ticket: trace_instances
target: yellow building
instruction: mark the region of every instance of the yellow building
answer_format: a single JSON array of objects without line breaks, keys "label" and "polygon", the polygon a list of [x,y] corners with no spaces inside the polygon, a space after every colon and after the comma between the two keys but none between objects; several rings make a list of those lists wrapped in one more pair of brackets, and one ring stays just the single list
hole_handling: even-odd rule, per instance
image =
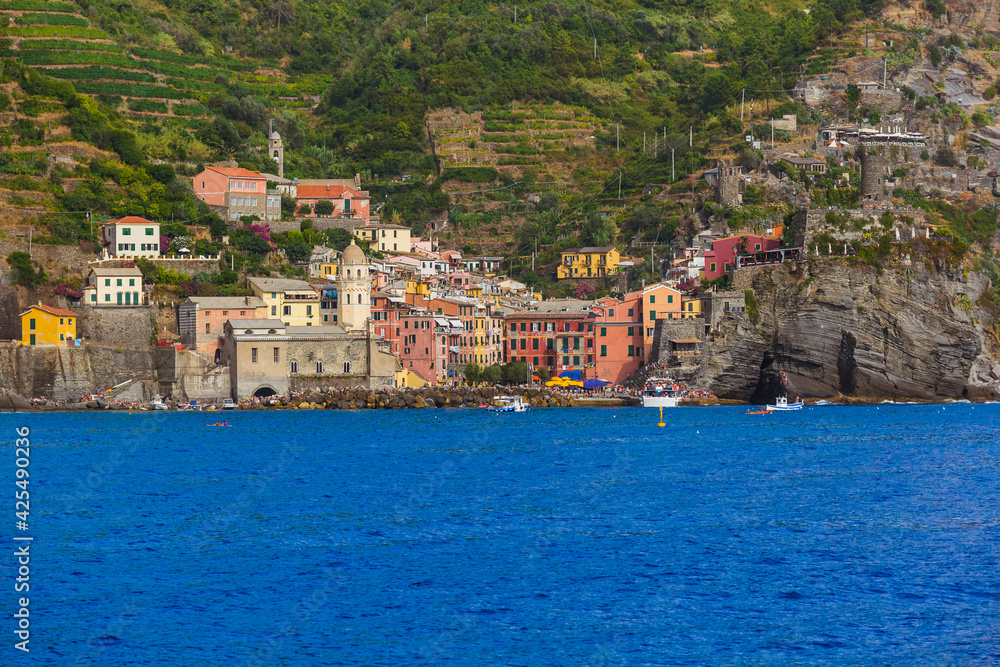
[{"label": "yellow building", "polygon": [[287,326],[318,326],[323,323],[319,312],[320,306],[319,293],[308,283],[302,280],[262,278],[255,277],[248,280],[256,296],[260,297],[266,304],[266,313],[268,318],[279,319]]},{"label": "yellow building", "polygon": [[696,318],[702,316],[702,303],[699,296],[689,297],[685,295],[682,298],[682,313],[681,317],[684,319]]},{"label": "yellow building", "polygon": [[621,260],[620,253],[613,247],[585,247],[562,250],[560,264],[557,270],[558,279],[598,278],[617,273],[618,269],[617,265]]},{"label": "yellow building", "polygon": [[31,345],[57,345],[76,338],[76,313],[66,310],[43,305],[40,303],[21,314],[22,334],[22,344]]},{"label": "yellow building", "polygon": [[410,228],[398,225],[386,224],[378,224],[354,228],[354,237],[369,243],[371,249],[383,252],[391,252],[408,253],[411,249],[411,241]]},{"label": "yellow building", "polygon": [[420,295],[430,299],[431,293],[431,288],[429,284],[420,280],[412,279],[408,279],[406,282],[406,294],[411,295]]}]

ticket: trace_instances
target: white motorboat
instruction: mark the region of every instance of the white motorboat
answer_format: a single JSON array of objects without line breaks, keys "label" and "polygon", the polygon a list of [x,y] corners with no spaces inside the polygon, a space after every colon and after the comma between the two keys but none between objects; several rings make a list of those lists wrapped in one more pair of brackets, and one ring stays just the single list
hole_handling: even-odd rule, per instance
[{"label": "white motorboat", "polygon": [[524,401],[521,396],[498,396],[493,399],[492,404],[486,409],[493,412],[526,412],[529,408],[528,403]]},{"label": "white motorboat", "polygon": [[643,389],[641,397],[643,407],[661,408],[664,407],[677,407],[681,396],[681,391],[678,385],[672,380],[668,378],[649,378]]},{"label": "white motorboat", "polygon": [[238,407],[236,403],[230,398],[223,399],[223,402],[221,408],[224,410],[234,410]]},{"label": "white motorboat", "polygon": [[161,395],[155,395],[153,399],[150,401],[149,408],[153,410],[168,410],[169,406],[163,399]]},{"label": "white motorboat", "polygon": [[773,411],[782,411],[801,410],[805,404],[801,401],[798,401],[794,403],[788,403],[787,398],[788,397],[780,396],[775,399],[775,404],[769,404],[766,409]]}]

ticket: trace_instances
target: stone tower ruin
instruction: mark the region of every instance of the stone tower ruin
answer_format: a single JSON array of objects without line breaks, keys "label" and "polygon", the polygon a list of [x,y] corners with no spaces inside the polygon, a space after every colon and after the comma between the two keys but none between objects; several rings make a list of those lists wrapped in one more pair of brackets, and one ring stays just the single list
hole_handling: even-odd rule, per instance
[{"label": "stone tower ruin", "polygon": [[742,201],[740,186],[740,178],[742,170],[742,166],[736,166],[720,164],[718,167],[718,178],[716,186],[715,201],[721,205],[739,205]]},{"label": "stone tower ruin", "polygon": [[887,156],[869,153],[861,155],[861,176],[860,201],[862,205],[869,203],[880,203],[890,200],[884,191],[884,179],[891,174],[891,160]]}]

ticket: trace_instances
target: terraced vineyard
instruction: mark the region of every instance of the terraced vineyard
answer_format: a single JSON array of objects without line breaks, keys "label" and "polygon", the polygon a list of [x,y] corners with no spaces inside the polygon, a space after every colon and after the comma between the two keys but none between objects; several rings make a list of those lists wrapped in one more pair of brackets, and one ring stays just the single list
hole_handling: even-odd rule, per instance
[{"label": "terraced vineyard", "polygon": [[[212,94],[224,92],[228,82],[239,81],[255,95],[267,98],[271,107],[300,106],[280,102],[278,97],[299,97],[298,91],[286,83],[274,64],[242,60],[226,56],[198,57],[134,46],[128,47],[115,43],[109,34],[89,22],[80,12],[80,7],[66,2],[34,0],[0,2],[0,56],[12,58],[38,69],[55,78],[72,82],[78,92],[100,96],[104,101],[116,104],[123,103],[132,116],[175,116],[190,124],[211,114],[202,103]],[[260,69],[264,64],[273,67],[263,74]]]},{"label": "terraced vineyard", "polygon": [[515,105],[507,109],[497,109],[468,113],[445,109],[429,112],[428,121],[434,141],[435,152],[442,167],[489,166],[514,170],[546,160],[558,159],[558,153],[573,148],[594,148],[593,135],[602,125],[584,109],[557,105]]}]

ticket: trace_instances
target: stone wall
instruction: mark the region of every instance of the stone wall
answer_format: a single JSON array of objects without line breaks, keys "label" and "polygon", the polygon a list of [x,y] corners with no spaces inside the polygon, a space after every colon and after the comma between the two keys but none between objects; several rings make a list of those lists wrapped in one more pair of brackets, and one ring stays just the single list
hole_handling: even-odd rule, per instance
[{"label": "stone wall", "polygon": [[887,201],[891,196],[886,194],[884,184],[886,177],[891,175],[891,167],[892,163],[889,157],[866,152],[861,158],[861,175],[860,198],[862,204]]},{"label": "stone wall", "polygon": [[78,400],[83,393],[100,391],[130,380],[152,380],[155,365],[154,347],[119,347],[91,344],[82,347],[50,346],[26,346],[10,343],[0,343],[0,387],[28,397],[44,396],[58,400]]},{"label": "stone wall", "polygon": [[[912,239],[914,235],[924,235],[926,215],[922,209],[835,209],[802,210],[797,214],[796,224],[804,224],[801,238],[796,227],[796,243],[805,247],[807,252],[815,253],[815,237],[821,234],[828,234],[841,241],[861,240],[866,233],[876,237],[890,230],[895,236],[898,230],[899,240],[904,242]],[[884,215],[893,218],[893,224],[887,228],[881,222]],[[828,249],[822,248],[819,254],[827,254]],[[837,248],[833,247],[833,252],[837,253]]]},{"label": "stone wall", "polygon": [[[220,270],[219,259],[181,259],[158,258],[147,260],[159,267],[176,271],[187,276],[192,276],[198,273],[214,273]],[[92,263],[92,268],[118,268],[133,263],[128,260],[122,260],[110,259]]]},{"label": "stone wall", "polygon": [[[95,259],[95,255],[90,248],[79,245],[41,245],[33,243],[31,247],[31,255],[34,260],[45,269],[46,273],[55,278],[64,273],[74,275],[85,276],[89,269],[87,263]],[[28,252],[27,237],[23,241],[8,239],[0,239],[0,256],[4,260],[11,253],[17,251]],[[2,267],[4,275],[9,271],[5,260]],[[3,284],[10,284],[8,280]]]},{"label": "stone wall", "polygon": [[0,340],[20,340],[21,336],[20,312],[21,312],[17,290],[12,287],[0,287]]},{"label": "stone wall", "polygon": [[672,355],[670,344],[670,340],[677,340],[697,338],[701,340],[705,340],[705,318],[690,318],[677,320],[665,319],[657,319],[654,336],[652,353],[650,358],[652,363],[665,363]]},{"label": "stone wall", "polygon": [[901,110],[903,101],[901,93],[893,88],[888,89],[865,89],[861,91],[860,104],[878,109],[883,114],[895,112]]},{"label": "stone wall", "polygon": [[82,306],[77,304],[70,307],[78,314],[77,336],[96,342],[125,345],[149,345],[154,336],[153,320],[157,313],[157,308],[148,306],[128,306],[102,307]]}]

